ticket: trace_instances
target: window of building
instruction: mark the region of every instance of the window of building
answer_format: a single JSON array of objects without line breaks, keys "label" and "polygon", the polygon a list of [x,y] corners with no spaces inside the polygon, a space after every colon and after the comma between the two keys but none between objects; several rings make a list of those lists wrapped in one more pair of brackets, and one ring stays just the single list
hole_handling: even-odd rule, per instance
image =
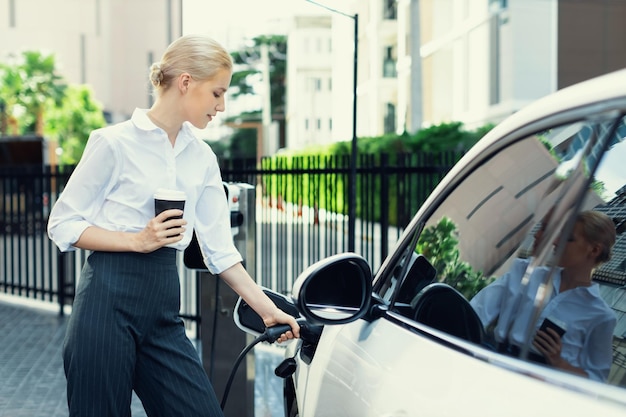
[{"label": "window of building", "polygon": [[322,91],[322,79],[317,77],[309,77],[306,82],[305,85],[305,91],[309,92],[312,91]]},{"label": "window of building", "polygon": [[397,19],[397,7],[396,0],[383,0],[383,18],[387,20],[393,20]]},{"label": "window of building", "polygon": [[386,109],[384,119],[384,133],[391,133],[395,132],[396,128],[396,122],[395,105],[392,103],[386,103]]},{"label": "window of building", "polygon": [[395,54],[394,47],[389,45],[386,49],[386,53],[383,62],[383,78],[394,78],[397,76],[396,65],[396,60],[394,56]]},{"label": "window of building", "polygon": [[508,7],[508,0],[489,0],[489,4],[488,6],[490,11],[495,12],[509,8]]},{"label": "window of building", "polygon": [[9,27],[13,27],[12,28],[16,27],[15,10],[15,0],[9,0],[8,9],[9,7],[9,14],[8,12],[9,18]]}]

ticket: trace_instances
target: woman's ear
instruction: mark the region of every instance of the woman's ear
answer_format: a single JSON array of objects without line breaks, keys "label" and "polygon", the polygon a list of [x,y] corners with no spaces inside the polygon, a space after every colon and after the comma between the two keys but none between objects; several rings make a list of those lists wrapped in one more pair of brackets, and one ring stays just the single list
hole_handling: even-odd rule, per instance
[{"label": "woman's ear", "polygon": [[187,73],[182,73],[178,78],[178,85],[179,91],[183,94],[187,92],[189,85],[191,81],[191,76]]},{"label": "woman's ear", "polygon": [[600,244],[592,244],[590,254],[592,258],[596,262],[598,262],[598,258],[599,258],[602,252],[602,248]]}]

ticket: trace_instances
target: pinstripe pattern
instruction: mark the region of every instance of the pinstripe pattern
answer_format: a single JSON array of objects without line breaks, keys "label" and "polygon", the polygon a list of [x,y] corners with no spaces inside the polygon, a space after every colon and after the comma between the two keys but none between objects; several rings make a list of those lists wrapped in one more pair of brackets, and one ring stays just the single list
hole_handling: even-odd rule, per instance
[{"label": "pinstripe pattern", "polygon": [[130,416],[131,395],[133,388],[141,400],[148,416],[185,416],[194,417],[223,416],[210,382],[200,362],[198,354],[186,335],[182,321],[179,317],[180,297],[179,279],[176,268],[176,253],[174,249],[164,248],[149,254],[93,252],[88,258],[83,269],[66,335],[63,354],[70,416],[93,417],[101,416],[114,417]]}]

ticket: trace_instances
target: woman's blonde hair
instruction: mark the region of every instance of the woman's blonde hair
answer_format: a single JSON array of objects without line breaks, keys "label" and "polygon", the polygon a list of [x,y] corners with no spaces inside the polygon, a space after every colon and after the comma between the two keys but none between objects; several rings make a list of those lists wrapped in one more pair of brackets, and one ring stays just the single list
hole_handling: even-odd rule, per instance
[{"label": "woman's blonde hair", "polygon": [[590,243],[601,245],[601,251],[596,260],[597,266],[610,260],[612,253],[612,249],[616,240],[616,230],[615,225],[612,219],[604,213],[597,211],[582,211],[577,218],[577,222],[581,224],[583,237]]},{"label": "woman's blonde hair", "polygon": [[209,36],[201,35],[187,35],[177,39],[168,46],[162,57],[160,62],[151,64],[149,77],[153,87],[153,93],[157,96],[168,89],[181,73],[189,73],[195,80],[202,81],[210,80],[222,69],[232,71],[233,62],[230,55],[223,46]]}]

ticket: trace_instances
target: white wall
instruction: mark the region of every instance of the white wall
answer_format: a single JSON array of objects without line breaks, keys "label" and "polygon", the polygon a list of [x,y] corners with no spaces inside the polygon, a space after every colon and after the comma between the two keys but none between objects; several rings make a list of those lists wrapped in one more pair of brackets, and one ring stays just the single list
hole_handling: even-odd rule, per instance
[{"label": "white wall", "polygon": [[333,142],[340,141],[351,140],[353,132],[353,91],[354,87],[353,83],[354,51],[354,23],[353,19],[339,15],[332,15],[332,36],[333,46],[331,62],[331,67],[333,83],[333,88],[331,102],[333,121],[333,130],[331,136]]},{"label": "white wall", "polygon": [[[496,123],[528,103],[554,91],[556,84],[556,58],[557,0],[509,0],[507,8],[498,12],[494,9],[490,10],[488,0],[431,0],[429,4],[432,9],[433,40],[422,45],[421,55],[432,66],[425,83],[429,83],[429,94],[425,98],[425,105],[430,111],[430,119],[425,121],[426,125],[452,121],[462,121],[469,129],[491,122]],[[495,60],[490,48],[497,46],[498,55]],[[493,103],[494,96],[498,96],[499,100]]]},{"label": "white wall", "polygon": [[[9,53],[18,54],[25,50],[40,50],[45,53],[54,53],[60,74],[70,83],[79,84],[84,81],[94,89],[96,99],[103,104],[104,109],[121,118],[130,114],[135,107],[148,107],[150,88],[148,81],[148,55],[151,51],[157,61],[171,40],[169,36],[178,37],[180,33],[179,0],[131,0],[15,0],[15,27],[9,27],[9,0],[0,0],[0,56],[4,57]],[[165,10],[168,4],[172,5],[172,11]],[[80,46],[84,39],[84,51]]]},{"label": "white wall", "polygon": [[524,101],[537,99],[554,91],[556,84],[556,55],[557,19],[556,0],[510,0],[511,32],[512,30],[511,50],[516,52],[511,54],[512,76],[510,80],[513,84],[513,94],[516,99]]},{"label": "white wall", "polygon": [[[287,148],[301,148],[309,145],[327,143],[331,142],[331,121],[334,115],[332,103],[332,89],[337,87],[333,86],[331,63],[333,58],[331,32],[331,19],[326,15],[316,17],[296,17],[292,29],[289,33],[288,39],[287,80]],[[320,27],[314,27],[313,22],[320,23]]]}]

